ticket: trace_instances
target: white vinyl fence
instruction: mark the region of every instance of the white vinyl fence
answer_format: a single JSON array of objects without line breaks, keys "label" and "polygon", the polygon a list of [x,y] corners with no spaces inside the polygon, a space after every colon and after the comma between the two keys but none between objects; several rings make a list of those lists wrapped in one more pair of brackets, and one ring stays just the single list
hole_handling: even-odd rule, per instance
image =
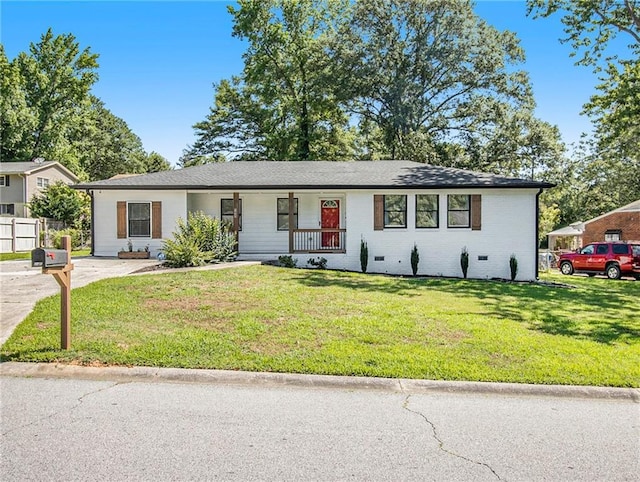
[{"label": "white vinyl fence", "polygon": [[39,246],[40,234],[42,227],[42,221],[38,219],[30,218],[0,217],[0,252],[4,253],[13,252],[29,251]]}]

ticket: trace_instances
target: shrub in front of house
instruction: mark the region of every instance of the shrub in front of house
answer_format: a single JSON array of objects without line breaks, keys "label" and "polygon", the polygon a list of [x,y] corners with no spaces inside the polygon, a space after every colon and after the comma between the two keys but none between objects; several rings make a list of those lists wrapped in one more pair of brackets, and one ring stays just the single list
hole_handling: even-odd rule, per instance
[{"label": "shrub in front of house", "polygon": [[511,254],[509,262],[510,268],[511,281],[514,281],[516,277],[518,269],[518,262],[516,257],[515,254]]},{"label": "shrub in front of house", "polygon": [[289,255],[282,255],[278,257],[278,261],[280,265],[281,266],[287,268],[296,268],[297,266],[297,259],[296,259]]},{"label": "shrub in front of house", "polygon": [[360,254],[361,271],[366,274],[368,262],[368,249],[367,242],[363,239],[361,239]]},{"label": "shrub in front of house", "polygon": [[468,271],[469,263],[469,255],[468,251],[466,247],[464,247],[461,252],[460,257],[460,261],[461,267],[463,274],[463,276],[466,280]]},{"label": "shrub in front of house", "polygon": [[163,252],[165,256],[165,264],[173,268],[201,266],[206,263],[204,254],[199,248],[195,240],[180,237],[180,239],[169,240],[165,240],[163,247]]},{"label": "shrub in front of house", "polygon": [[414,242],[414,245],[411,252],[411,265],[413,276],[416,276],[417,274],[419,262],[419,254],[418,249],[416,244]]},{"label": "shrub in front of house", "polygon": [[83,233],[80,229],[67,228],[69,229],[57,230],[49,230],[48,234],[52,246],[57,249],[62,249],[62,237],[67,235],[71,237],[71,249],[74,250],[81,248],[83,246],[83,242],[86,238]]},{"label": "shrub in front of house", "polygon": [[231,261],[237,256],[235,235],[229,225],[200,211],[188,214],[186,223],[181,217],[176,222],[177,229],[173,233],[173,239],[168,239],[163,242],[162,250],[166,259],[166,264],[172,267],[184,267],[199,266],[205,263]]},{"label": "shrub in front of house", "polygon": [[309,258],[307,262],[307,264],[311,266],[322,270],[327,269],[327,259],[323,257],[319,257],[317,258]]}]

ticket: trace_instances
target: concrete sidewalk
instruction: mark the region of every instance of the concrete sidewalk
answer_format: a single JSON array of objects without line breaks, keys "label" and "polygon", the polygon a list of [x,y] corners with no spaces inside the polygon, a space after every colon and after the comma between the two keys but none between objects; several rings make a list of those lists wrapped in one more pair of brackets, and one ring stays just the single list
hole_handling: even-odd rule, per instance
[{"label": "concrete sidewalk", "polygon": [[[38,300],[52,295],[59,294],[60,288],[53,276],[42,274],[41,268],[32,268],[30,260],[0,261],[0,346],[7,340],[15,328],[33,309]],[[124,260],[116,258],[88,257],[71,259],[74,266],[71,277],[72,289],[81,287],[98,280],[108,278],[129,275],[144,268],[149,268],[160,263],[156,259],[138,260]],[[170,272],[178,272],[197,269],[219,269],[256,263],[250,262],[234,262],[206,266],[198,268],[150,271],[140,274],[160,274]]]}]

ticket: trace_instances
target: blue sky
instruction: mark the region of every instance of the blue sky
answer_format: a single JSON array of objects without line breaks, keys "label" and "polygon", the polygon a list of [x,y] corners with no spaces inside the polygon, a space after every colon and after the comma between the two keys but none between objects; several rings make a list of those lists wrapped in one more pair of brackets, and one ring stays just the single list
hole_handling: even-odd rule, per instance
[{"label": "blue sky", "polygon": [[[95,1],[91,2],[23,1],[1,0],[1,39],[10,60],[21,51],[27,51],[31,42],[37,43],[44,32],[51,26],[55,34],[72,33],[83,48],[90,47],[91,51],[99,54],[99,81],[94,85],[93,93],[103,100],[109,110],[126,121],[129,126],[142,140],[145,150],[158,152],[175,165],[184,148],[195,140],[191,125],[205,118],[213,101],[213,84],[242,71],[245,44],[231,37],[232,22],[226,8],[228,1]],[[535,20],[525,16],[526,7],[524,1],[477,1],[476,12],[489,23],[501,30],[509,29],[517,34],[528,57],[524,69],[529,72],[537,104],[536,113],[538,117],[559,127],[566,143],[577,142],[581,132],[590,130],[589,120],[580,114],[583,105],[593,93],[598,80],[588,67],[574,67],[569,45],[561,45],[558,39],[564,35],[559,17]]]}]

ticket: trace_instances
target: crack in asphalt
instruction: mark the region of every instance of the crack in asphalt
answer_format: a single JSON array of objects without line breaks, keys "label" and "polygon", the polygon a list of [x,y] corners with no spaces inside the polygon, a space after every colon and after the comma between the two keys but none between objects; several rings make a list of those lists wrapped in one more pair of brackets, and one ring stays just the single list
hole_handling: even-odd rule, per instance
[{"label": "crack in asphalt", "polygon": [[411,396],[408,394],[403,404],[403,409],[420,417],[431,427],[432,436],[436,441],[438,443],[439,449],[447,454],[477,465],[483,466],[490,470],[493,475],[499,480],[503,480],[490,465],[484,462],[478,461],[457,453],[445,447],[444,443],[438,434],[437,428],[433,422],[429,420],[427,416],[420,412],[409,408],[409,404]]},{"label": "crack in asphalt", "polygon": [[46,416],[38,418],[30,422],[2,433],[1,435],[5,436],[28,427],[32,426],[44,421],[52,418],[62,413],[76,410],[83,403],[85,398],[92,395],[111,389],[119,385],[128,383],[130,382],[115,382],[103,388],[90,391],[81,395],[76,399],[76,403],[72,406],[68,408],[63,408]]}]

